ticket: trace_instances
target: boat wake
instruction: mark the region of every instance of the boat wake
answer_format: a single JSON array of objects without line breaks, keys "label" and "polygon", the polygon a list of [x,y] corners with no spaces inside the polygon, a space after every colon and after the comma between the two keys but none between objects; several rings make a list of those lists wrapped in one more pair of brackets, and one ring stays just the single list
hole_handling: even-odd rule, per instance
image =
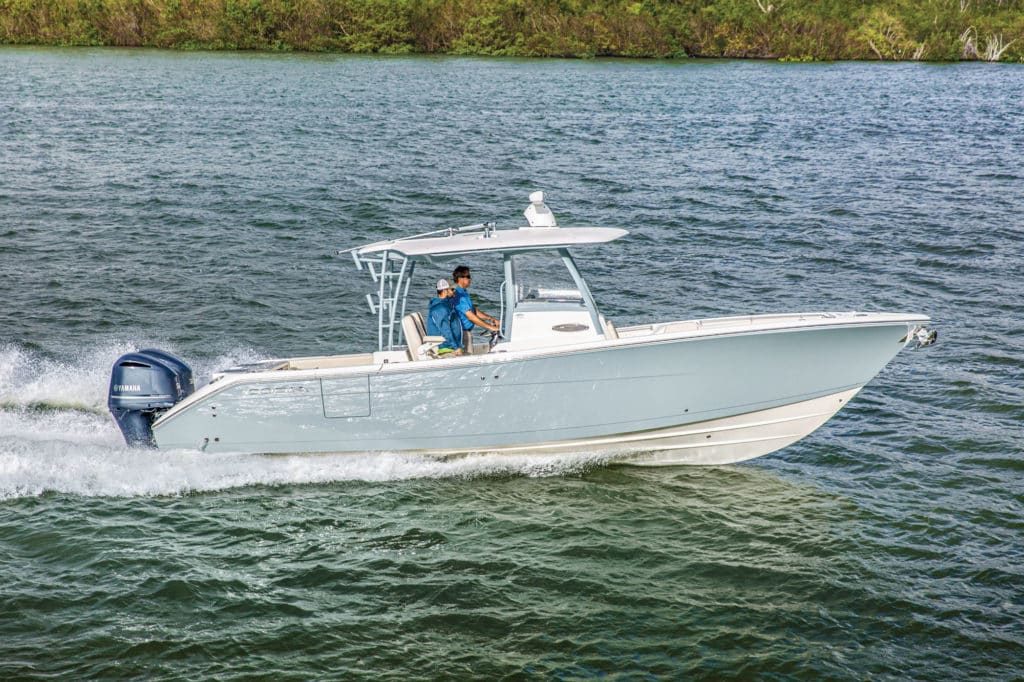
[{"label": "boat wake", "polygon": [[[210,454],[193,450],[159,451],[128,448],[104,404],[112,359],[133,349],[131,345],[111,344],[67,361],[54,361],[20,347],[0,346],[0,500],[59,493],[86,496],[161,496],[208,492],[255,485],[315,484],[345,481],[385,481],[430,478],[509,476],[554,476],[577,473],[607,463],[607,458],[590,453],[569,453],[554,458],[549,455],[470,454],[446,459],[394,453],[286,455]],[[198,376],[208,376],[214,368],[259,359],[252,351],[238,351],[200,366]]]}]

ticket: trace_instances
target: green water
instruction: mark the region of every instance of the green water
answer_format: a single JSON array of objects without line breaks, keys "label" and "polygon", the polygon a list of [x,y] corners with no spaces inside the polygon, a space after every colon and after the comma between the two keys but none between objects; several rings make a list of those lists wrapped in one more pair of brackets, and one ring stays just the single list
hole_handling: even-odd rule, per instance
[{"label": "green water", "polygon": [[[1024,378],[1024,289],[1023,66],[589,61],[585,62],[183,53],[153,51],[2,49],[0,58],[0,678],[291,679],[519,679],[836,678],[1013,679],[1024,675]],[[515,225],[533,189],[544,189],[560,222],[628,227],[632,236],[581,263],[604,313],[621,325],[711,315],[809,310],[892,310],[930,314],[941,334],[937,347],[903,353],[829,424],[793,447],[741,466],[661,469],[610,467],[586,452],[555,458],[478,455],[442,461],[391,454],[278,457],[128,450],[104,409],[110,364],[122,352],[156,344],[188,358],[201,380],[228,364],[283,355],[358,351],[372,346],[376,334],[363,299],[369,283],[333,251],[388,236],[486,220]],[[473,264],[477,297],[484,306],[494,303],[501,274]]]}]

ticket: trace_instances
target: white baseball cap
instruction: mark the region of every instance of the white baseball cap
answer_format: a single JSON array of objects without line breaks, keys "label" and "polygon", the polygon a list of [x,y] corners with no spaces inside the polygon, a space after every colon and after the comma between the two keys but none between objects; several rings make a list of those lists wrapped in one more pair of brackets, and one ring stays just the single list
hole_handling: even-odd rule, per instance
[{"label": "white baseball cap", "polygon": [[437,282],[436,289],[437,291],[445,290],[451,288],[450,284],[449,284],[448,280],[444,279],[439,279]]}]

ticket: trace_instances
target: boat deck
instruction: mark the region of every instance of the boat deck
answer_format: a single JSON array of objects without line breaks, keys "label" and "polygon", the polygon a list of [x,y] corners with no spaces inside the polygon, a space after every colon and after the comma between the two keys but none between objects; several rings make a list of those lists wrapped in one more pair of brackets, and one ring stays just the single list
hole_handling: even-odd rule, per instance
[{"label": "boat deck", "polygon": [[[749,315],[666,322],[617,328],[606,321],[606,342],[611,343],[663,336],[699,336],[761,329],[774,330],[791,326],[801,327],[848,322],[864,322],[866,318],[878,318],[883,322],[900,315],[854,312],[812,312],[804,313]],[[269,360],[236,366],[214,374],[213,381],[230,374],[283,371],[295,371],[375,366],[384,363],[430,362],[441,361],[454,356],[430,357],[413,361],[403,346],[396,350],[325,356],[316,356]],[[478,344],[475,354],[485,354],[487,348]],[[922,316],[909,316],[925,320]]]}]

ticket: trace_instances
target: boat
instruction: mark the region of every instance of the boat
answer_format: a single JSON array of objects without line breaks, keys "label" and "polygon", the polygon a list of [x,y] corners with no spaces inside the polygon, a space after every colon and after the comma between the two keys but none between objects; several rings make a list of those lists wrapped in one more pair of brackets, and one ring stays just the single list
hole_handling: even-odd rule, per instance
[{"label": "boat", "polygon": [[[534,192],[525,213],[526,226],[500,229],[492,222],[386,240],[340,251],[374,282],[366,300],[377,319],[377,349],[361,353],[275,359],[224,369],[196,391],[191,367],[176,355],[152,348],[124,355],[113,365],[108,404],[129,445],[223,453],[413,453],[445,458],[470,453],[593,454],[611,462],[641,465],[719,465],[743,461],[777,451],[809,435],[842,408],[907,345],[928,346],[937,338],[926,315],[884,312],[815,312],[747,315],[654,322],[620,327],[603,315],[576,261],[578,254],[625,237],[629,231],[614,227],[560,227],[542,192]],[[427,336],[421,312],[409,307],[409,292],[419,264],[448,267],[485,255],[500,256],[504,275],[498,294],[500,332],[485,340],[475,339],[460,357],[438,352],[444,338]],[[432,278],[418,289],[432,289]]]}]

